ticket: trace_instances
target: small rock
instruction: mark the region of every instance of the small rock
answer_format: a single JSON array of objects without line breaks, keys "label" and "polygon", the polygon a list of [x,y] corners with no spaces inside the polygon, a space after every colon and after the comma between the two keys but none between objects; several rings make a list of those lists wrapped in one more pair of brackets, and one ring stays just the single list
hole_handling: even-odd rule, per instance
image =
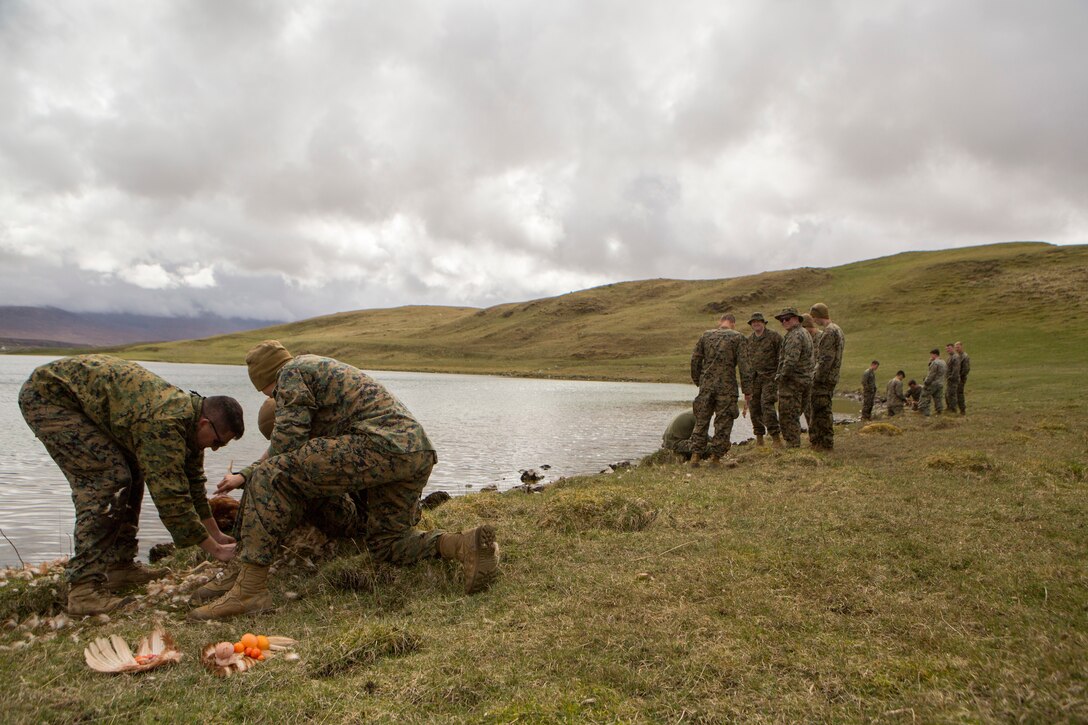
[{"label": "small rock", "polygon": [[533,469],[520,470],[521,475],[520,480],[524,483],[530,483],[538,481],[542,479],[543,475]]},{"label": "small rock", "polygon": [[301,595],[297,592],[293,591],[284,592],[284,598],[290,601],[294,601],[300,599]]},{"label": "small rock", "polygon": [[421,506],[426,509],[433,509],[444,503],[448,502],[451,498],[450,494],[444,491],[435,491],[421,499]]},{"label": "small rock", "polygon": [[636,579],[643,581],[650,581],[655,578],[648,572],[641,572],[636,575]]},{"label": "small rock", "polygon": [[482,492],[491,492],[498,491],[498,486],[495,484],[489,484],[484,486],[479,490]]}]

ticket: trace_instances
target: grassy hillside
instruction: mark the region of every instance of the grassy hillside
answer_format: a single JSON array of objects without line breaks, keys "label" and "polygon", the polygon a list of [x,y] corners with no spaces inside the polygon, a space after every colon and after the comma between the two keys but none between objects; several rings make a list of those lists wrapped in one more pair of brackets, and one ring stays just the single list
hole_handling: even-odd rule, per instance
[{"label": "grassy hillside", "polygon": [[[1082,338],[1073,320],[1085,312],[1088,286],[1088,246],[1058,247],[1040,243],[1012,243],[943,251],[908,253],[827,269],[803,268],[728,279],[696,281],[650,280],[615,284],[556,297],[486,308],[413,307],[347,312],[250,332],[191,341],[120,348],[120,354],[137,359],[240,364],[248,347],[262,339],[277,338],[293,350],[330,355],[366,368],[686,382],[690,350],[700,332],[713,325],[720,311],[734,311],[740,318],[758,310],[766,314],[791,304],[806,309],[816,301],[825,301],[847,334],[846,370],[860,372],[873,357],[881,359],[885,370],[902,367],[912,376],[923,374],[929,348],[962,338],[979,371],[989,368],[994,385],[1012,374],[1039,374],[1041,359],[1057,363],[1051,371],[1063,385],[1082,372]],[[855,386],[854,374],[846,374],[843,385]]]}]

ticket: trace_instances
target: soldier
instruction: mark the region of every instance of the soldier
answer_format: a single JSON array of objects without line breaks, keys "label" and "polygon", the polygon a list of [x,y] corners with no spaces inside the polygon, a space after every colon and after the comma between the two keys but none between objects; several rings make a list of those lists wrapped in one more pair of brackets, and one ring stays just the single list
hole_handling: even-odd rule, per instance
[{"label": "soldier", "polygon": [[948,414],[955,414],[958,400],[958,391],[960,379],[960,356],[955,352],[955,343],[946,343],[946,351],[948,355],[945,383],[945,401],[946,405],[944,413]]},{"label": "soldier", "polygon": [[198,545],[216,559],[227,561],[234,555],[234,540],[219,530],[208,506],[203,468],[204,449],[215,450],[244,434],[243,413],[236,400],[223,396],[205,397],[179,389],[136,363],[105,355],[79,355],[50,362],[35,369],[20,391],[19,406],[26,421],[70,482],[75,510],[74,554],[65,567],[70,587],[67,602],[70,615],[95,615],[112,611],[132,600],[110,596],[109,592],[162,577],[166,570],[152,570],[135,562],[140,506],[147,486],[162,521],[177,546]]},{"label": "soldier", "polygon": [[[734,421],[739,415],[738,405],[737,374],[739,370],[745,401],[751,401],[751,376],[748,359],[744,349],[745,337],[735,330],[735,316],[727,313],[721,316],[718,327],[703,333],[694,348],[691,359],[691,377],[700,390],[692,403],[696,422],[690,439],[691,465],[697,467],[702,457],[709,451],[711,464],[717,464],[731,447],[730,436]],[[714,424],[714,434],[708,445],[708,432],[712,416]]]},{"label": "soldier", "polygon": [[696,419],[693,411],[684,411],[675,417],[664,433],[662,439],[662,447],[680,455],[686,460],[691,454],[690,443],[690,437],[696,423]]},{"label": "soldier", "polygon": [[962,342],[958,341],[955,344],[955,349],[960,358],[960,376],[959,385],[957,389],[957,403],[960,415],[966,415],[965,395],[964,391],[967,378],[970,371],[970,358],[964,350]]},{"label": "soldier", "polygon": [[888,416],[891,417],[902,414],[907,398],[903,389],[903,381],[905,378],[905,372],[901,370],[887,383],[886,390],[886,401]]},{"label": "soldier", "polygon": [[922,388],[915,379],[911,379],[908,384],[908,389],[906,393],[909,407],[914,410],[917,410],[923,390]]},{"label": "soldier", "polygon": [[268,340],[254,347],[245,358],[254,388],[276,399],[275,425],[267,458],[220,481],[220,492],[246,485],[237,565],[219,584],[219,589],[230,588],[217,599],[188,613],[193,620],[219,619],[271,609],[272,599],[267,586],[268,567],[276,556],[282,538],[312,500],[365,490],[367,497],[366,545],[374,559],[405,565],[433,556],[460,561],[464,571],[466,593],[471,594],[488,587],[497,571],[498,559],[494,528],[484,525],[463,533],[414,530],[420,496],[438,456],[423,429],[400,402],[381,385],[360,370],[334,359],[312,355],[293,356],[276,340]]},{"label": "soldier", "polygon": [[809,430],[810,445],[816,449],[832,451],[834,440],[832,400],[839,377],[845,343],[845,338],[841,328],[831,321],[827,304],[817,303],[812,306],[810,310],[814,320],[823,330],[816,353],[816,367],[813,375],[812,394],[813,419],[810,423]]},{"label": "soldier", "polygon": [[[813,369],[815,369],[816,359],[816,352],[819,341],[823,333],[818,328],[812,318],[811,314],[806,313],[802,315],[802,327],[810,336],[813,346],[812,355]],[[804,400],[803,409],[807,426],[811,427],[812,413],[811,388],[807,388],[807,393]]]},{"label": "soldier", "polygon": [[943,384],[946,377],[947,368],[946,364],[940,357],[940,350],[935,348],[930,351],[931,358],[926,377],[923,382],[923,386],[918,408],[923,416],[929,417],[931,403],[938,414],[943,410]]},{"label": "soldier", "polygon": [[766,322],[761,312],[754,312],[748,323],[754,332],[747,338],[746,345],[747,355],[753,378],[751,402],[751,421],[757,445],[764,446],[764,433],[770,434],[773,447],[781,447],[780,427],[775,408],[777,400],[777,388],[774,382],[774,377],[778,366],[782,337],[775,331],[766,329]]},{"label": "soldier", "polygon": [[800,425],[799,420],[812,380],[812,339],[801,326],[802,317],[794,307],[788,307],[775,316],[782,324],[786,331],[782,347],[779,364],[775,378],[778,388],[780,425],[784,442],[787,447],[795,448],[800,446]]},{"label": "soldier", "polygon": [[877,388],[875,373],[880,364],[878,360],[873,360],[870,366],[863,374],[861,380],[862,385],[863,403],[861,415],[861,421],[870,421],[872,417],[872,411],[875,400]]}]

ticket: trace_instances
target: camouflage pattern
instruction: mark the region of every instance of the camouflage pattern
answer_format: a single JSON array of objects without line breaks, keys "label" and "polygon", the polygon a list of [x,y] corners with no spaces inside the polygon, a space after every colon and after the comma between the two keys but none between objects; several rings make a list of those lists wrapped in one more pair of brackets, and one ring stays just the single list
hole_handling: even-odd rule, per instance
[{"label": "camouflage pattern", "polygon": [[957,390],[957,404],[960,414],[966,414],[965,393],[965,386],[968,375],[970,371],[970,359],[967,352],[959,353],[960,357],[960,378]]},{"label": "camouflage pattern", "polygon": [[696,423],[696,419],[693,412],[685,411],[677,416],[669,425],[662,437],[662,448],[676,452],[690,454],[690,437]]},{"label": "camouflage pattern", "polygon": [[[697,420],[690,439],[692,453],[723,456],[731,447],[730,436],[734,420],[739,416],[738,400],[737,373],[739,369],[742,390],[749,395],[751,388],[751,374],[747,356],[744,349],[745,337],[735,330],[718,328],[704,332],[695,346],[691,360],[691,378],[699,387],[699,392],[693,402],[693,412]],[[708,445],[708,433],[712,417],[714,422],[714,434]]]},{"label": "camouflage pattern", "polygon": [[937,413],[942,413],[944,405],[943,387],[947,372],[947,366],[944,360],[938,357],[930,362],[927,375],[923,382],[921,395],[918,406],[923,415],[929,416],[931,404]]},{"label": "camouflage pattern", "polygon": [[[422,532],[412,529],[419,519],[419,500],[437,456],[421,425],[386,388],[355,367],[326,357],[299,355],[282,367],[275,391],[275,421],[268,458],[244,470],[246,481],[238,557],[244,563],[267,565],[275,558],[281,538],[321,502],[340,501],[333,527],[365,526],[366,543],[374,558],[404,564],[437,554],[436,542],[442,531]],[[353,513],[343,502],[347,493],[356,507]]]},{"label": "camouflage pattern", "polygon": [[782,439],[787,447],[798,447],[800,443],[800,416],[804,409],[806,397],[811,387],[813,365],[812,338],[802,327],[798,326],[786,332],[784,337],[778,369],[775,377],[778,389],[779,415]]},{"label": "camouflage pattern", "polygon": [[[806,390],[803,401],[803,410],[807,427],[811,427],[811,422],[813,418],[811,398],[811,385]],[[815,370],[816,358],[816,352],[818,348],[819,341],[823,333],[817,329],[810,329],[806,328],[813,342],[812,358],[813,370]]]},{"label": "camouflage pattern", "polygon": [[812,393],[812,410],[813,416],[809,426],[809,435],[810,443],[817,448],[832,449],[834,442],[832,400],[839,378],[845,343],[845,337],[840,327],[830,321],[822,331],[816,353],[816,368],[813,376]]},{"label": "camouflage pattern", "polygon": [[195,545],[209,536],[201,521],[210,517],[203,466],[203,451],[192,442],[204,398],[179,389],[137,364],[107,355],[80,355],[57,360],[37,368],[23,386],[18,399],[23,416],[71,484],[75,513],[74,553],[65,570],[70,582],[104,581],[107,566],[133,560],[138,548],[136,534],[145,484],[151,495],[163,523],[178,546]]},{"label": "camouflage pattern", "polygon": [[753,379],[750,405],[751,421],[754,434],[759,435],[769,434],[775,435],[780,433],[780,427],[775,408],[777,401],[777,385],[774,380],[778,365],[782,342],[782,335],[765,327],[763,335],[752,334],[746,339],[745,348]]},{"label": "camouflage pattern", "polygon": [[875,372],[870,366],[863,374],[861,378],[863,401],[861,417],[865,420],[871,419],[877,388]]},{"label": "camouflage pattern", "polygon": [[960,378],[960,358],[958,354],[953,351],[949,354],[946,364],[947,368],[945,382],[945,401],[948,412],[955,412],[957,405],[957,401]]},{"label": "camouflage pattern", "polygon": [[886,400],[888,415],[891,417],[902,413],[906,402],[906,396],[904,395],[903,382],[898,376],[894,376],[887,384],[886,389]]}]

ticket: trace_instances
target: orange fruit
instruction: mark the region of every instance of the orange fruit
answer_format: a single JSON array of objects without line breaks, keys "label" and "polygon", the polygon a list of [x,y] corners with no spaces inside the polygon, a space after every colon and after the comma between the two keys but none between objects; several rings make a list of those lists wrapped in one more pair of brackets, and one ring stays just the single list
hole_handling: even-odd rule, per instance
[{"label": "orange fruit", "polygon": [[247,648],[254,647],[257,643],[257,639],[255,635],[247,632],[242,637],[240,641]]},{"label": "orange fruit", "polygon": [[270,646],[269,638],[264,635],[257,635],[257,647],[262,650],[268,650]]},{"label": "orange fruit", "polygon": [[234,653],[243,653],[245,648],[245,647],[241,641],[234,643]]},{"label": "orange fruit", "polygon": [[264,661],[266,658],[264,652],[260,652],[256,658],[259,661]]}]

